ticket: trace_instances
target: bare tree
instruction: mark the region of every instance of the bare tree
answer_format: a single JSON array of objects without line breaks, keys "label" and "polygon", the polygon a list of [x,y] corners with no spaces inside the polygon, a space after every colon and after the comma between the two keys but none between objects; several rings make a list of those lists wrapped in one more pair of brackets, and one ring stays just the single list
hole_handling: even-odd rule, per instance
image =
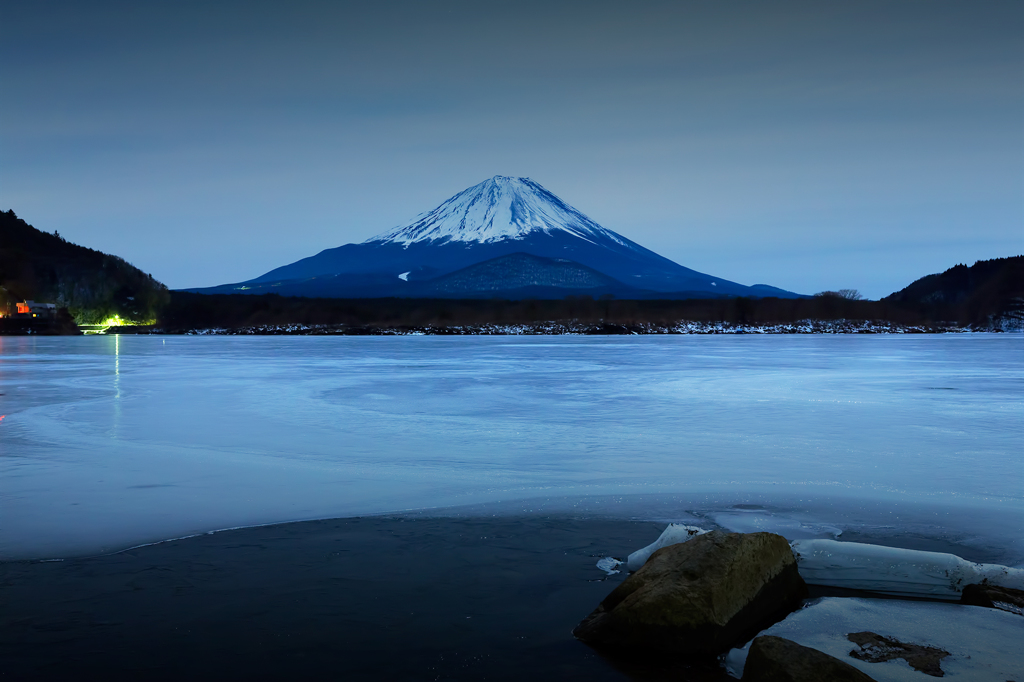
[{"label": "bare tree", "polygon": [[841,289],[837,291],[824,291],[814,294],[815,297],[830,298],[838,298],[850,300],[861,300],[864,298],[857,289]]}]

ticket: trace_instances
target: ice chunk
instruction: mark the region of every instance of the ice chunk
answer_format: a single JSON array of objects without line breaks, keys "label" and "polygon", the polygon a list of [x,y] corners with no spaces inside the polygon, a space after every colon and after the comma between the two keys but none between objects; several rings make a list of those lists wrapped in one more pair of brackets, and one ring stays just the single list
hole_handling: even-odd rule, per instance
[{"label": "ice chunk", "polygon": [[685,542],[691,538],[708,532],[707,530],[694,526],[679,524],[670,524],[654,543],[630,554],[627,559],[627,568],[631,571],[637,571],[654,552],[663,547]]},{"label": "ice chunk", "polygon": [[[850,652],[859,648],[847,636],[852,633],[869,632],[904,643],[934,647],[950,653],[940,661],[944,679],[999,682],[1024,679],[1024,657],[1019,656],[1020,643],[1024,641],[1024,617],[992,609],[954,604],[847,598],[824,598],[798,611],[761,633],[785,638],[831,655],[852,665],[879,682],[920,682],[931,678],[911,668],[904,659],[898,658],[883,662],[870,662],[851,657]],[[741,677],[750,643],[742,648],[731,650],[726,656],[726,668],[730,675]]]},{"label": "ice chunk", "polygon": [[842,529],[833,525],[818,523],[806,523],[796,519],[783,516],[762,509],[748,510],[733,510],[711,514],[710,518],[718,525],[731,531],[743,533],[758,532],[769,532],[778,534],[790,540],[832,536],[837,537],[842,534]]},{"label": "ice chunk", "polygon": [[1018,589],[1024,589],[1024,569],[1014,568],[993,564],[976,564],[951,554],[913,550],[866,544],[819,539],[793,541],[791,545],[797,558],[800,574],[807,583],[901,595],[956,599],[965,585],[983,582]]},{"label": "ice chunk", "polygon": [[625,563],[613,557],[604,557],[597,562],[596,566],[608,575],[614,575],[621,572],[616,568]]}]

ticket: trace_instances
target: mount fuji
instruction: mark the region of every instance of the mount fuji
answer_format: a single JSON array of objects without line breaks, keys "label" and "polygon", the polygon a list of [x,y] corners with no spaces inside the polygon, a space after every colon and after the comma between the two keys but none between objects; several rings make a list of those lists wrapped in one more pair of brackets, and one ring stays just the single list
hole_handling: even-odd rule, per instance
[{"label": "mount fuji", "polygon": [[276,293],[294,296],[348,297],[454,297],[561,298],[570,294],[608,294],[624,298],[767,297],[800,297],[794,293],[765,285],[746,286],[686,268],[604,228],[531,179],[496,176],[463,191],[410,222],[358,244],[342,245],[275,269],[250,281],[194,290],[203,293]]}]

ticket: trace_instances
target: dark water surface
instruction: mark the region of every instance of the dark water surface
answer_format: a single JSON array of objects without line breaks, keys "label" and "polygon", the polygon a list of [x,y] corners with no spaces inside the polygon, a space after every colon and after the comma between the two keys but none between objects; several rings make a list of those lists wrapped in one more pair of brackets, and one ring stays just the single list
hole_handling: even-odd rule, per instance
[{"label": "dark water surface", "polygon": [[[112,555],[59,562],[0,562],[0,679],[33,680],[258,680],[315,679],[360,680],[459,680],[584,679],[596,682],[629,679],[622,669],[573,638],[570,631],[623,577],[602,580],[593,558],[652,540],[659,532],[655,524],[618,521],[581,521],[564,517],[503,517],[499,519],[375,518],[329,520],[231,531],[150,546]],[[671,670],[667,679],[727,680],[726,674],[712,665]],[[638,670],[634,663],[626,669],[637,679],[666,679],[661,670]]]}]

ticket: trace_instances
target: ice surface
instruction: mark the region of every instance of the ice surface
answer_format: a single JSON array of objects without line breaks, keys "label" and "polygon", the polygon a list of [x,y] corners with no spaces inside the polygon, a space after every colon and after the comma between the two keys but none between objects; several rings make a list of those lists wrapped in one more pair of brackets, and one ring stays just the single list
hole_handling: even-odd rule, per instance
[{"label": "ice surface", "polygon": [[[0,494],[0,558],[67,557],[229,527],[314,518],[469,505],[484,515],[497,502],[521,514],[543,509],[704,526],[777,523],[831,536],[826,527],[842,529],[842,538],[954,553],[976,561],[1020,565],[1024,560],[1024,476],[1018,453],[1024,438],[1022,339],[1005,335],[870,335],[839,336],[437,337],[0,337]],[[749,514],[737,505],[761,505]]]},{"label": "ice surface", "polygon": [[743,533],[762,532],[776,533],[790,540],[820,537],[838,537],[843,531],[837,526],[819,523],[811,523],[761,509],[749,509],[737,510],[733,509],[708,515],[716,524],[730,531]]},{"label": "ice surface", "polygon": [[[795,613],[761,633],[785,638],[829,654],[852,665],[879,682],[921,682],[932,678],[912,668],[902,659],[873,663],[855,659],[848,654],[858,647],[847,639],[847,634],[867,631],[904,642],[939,648],[951,654],[940,661],[944,680],[963,680],[973,682],[1001,682],[1024,679],[1024,656],[1020,653],[1024,639],[1024,617],[994,609],[953,604],[864,599],[824,598]],[[750,643],[740,649],[734,649],[726,655],[726,669],[735,677],[741,677]]]},{"label": "ice surface", "polygon": [[653,553],[663,547],[685,542],[693,537],[709,532],[709,531],[698,527],[681,524],[670,524],[655,542],[630,554],[627,560],[627,566],[630,571],[639,570]]},{"label": "ice surface", "polygon": [[814,539],[793,541],[792,545],[801,575],[807,583],[907,596],[920,596],[956,599],[965,585],[983,582],[1018,589],[1024,589],[1024,570],[1000,565],[973,563],[951,554],[830,540]]}]

